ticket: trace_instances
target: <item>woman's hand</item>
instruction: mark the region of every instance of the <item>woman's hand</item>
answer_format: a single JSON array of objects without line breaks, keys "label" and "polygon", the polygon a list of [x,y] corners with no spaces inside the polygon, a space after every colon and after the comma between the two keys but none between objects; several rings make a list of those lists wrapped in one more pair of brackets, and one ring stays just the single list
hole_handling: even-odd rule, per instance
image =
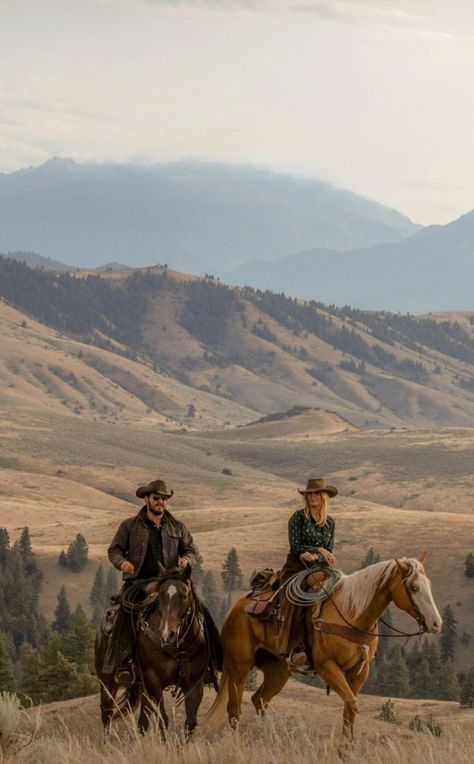
[{"label": "woman's hand", "polygon": [[135,570],[134,566],[130,561],[126,560],[121,564],[120,569],[121,571],[126,574],[133,574]]},{"label": "woman's hand", "polygon": [[312,553],[308,551],[306,551],[300,555],[300,560],[305,561],[303,562],[311,563],[317,561],[319,558],[317,553]]},{"label": "woman's hand", "polygon": [[337,561],[335,555],[333,555],[330,551],[325,549],[326,548],[319,548],[318,551],[319,555],[324,558],[325,562],[330,565],[335,566],[337,565]]}]

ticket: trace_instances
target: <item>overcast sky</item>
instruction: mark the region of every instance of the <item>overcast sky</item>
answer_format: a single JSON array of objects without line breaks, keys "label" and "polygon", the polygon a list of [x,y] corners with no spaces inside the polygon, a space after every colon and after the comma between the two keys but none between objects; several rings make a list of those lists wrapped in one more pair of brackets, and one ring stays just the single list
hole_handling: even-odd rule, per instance
[{"label": "overcast sky", "polygon": [[423,224],[447,222],[474,208],[474,2],[468,0],[240,0],[0,0],[0,172],[40,164],[52,156],[69,156],[77,160],[153,162],[189,157],[251,163],[329,181],[392,206]]}]

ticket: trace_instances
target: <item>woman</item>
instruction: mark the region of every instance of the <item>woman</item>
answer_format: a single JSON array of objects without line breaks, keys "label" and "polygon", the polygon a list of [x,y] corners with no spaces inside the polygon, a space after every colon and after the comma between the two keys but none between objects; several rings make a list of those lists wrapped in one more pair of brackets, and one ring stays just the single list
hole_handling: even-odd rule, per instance
[{"label": "woman", "polygon": [[[324,478],[310,478],[304,490],[297,490],[304,498],[305,506],[292,515],[288,524],[290,550],[285,564],[281,572],[281,583],[285,582],[296,573],[317,564],[335,566],[337,562],[333,553],[335,521],[328,513],[329,498],[337,495],[337,488],[326,484]],[[306,647],[309,642],[306,636],[305,619],[305,607],[291,604],[286,597],[286,589],[283,589],[280,598],[282,625],[277,640],[277,648],[279,653],[288,657],[290,668],[309,663]]]}]

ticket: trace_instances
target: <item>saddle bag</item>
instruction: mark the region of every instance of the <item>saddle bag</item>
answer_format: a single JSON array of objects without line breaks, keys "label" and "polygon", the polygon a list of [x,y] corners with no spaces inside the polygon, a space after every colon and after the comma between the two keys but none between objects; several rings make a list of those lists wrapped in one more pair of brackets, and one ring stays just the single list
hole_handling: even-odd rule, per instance
[{"label": "saddle bag", "polygon": [[250,592],[247,596],[247,601],[244,607],[244,611],[250,615],[261,620],[271,620],[276,614],[278,604],[277,603],[276,592],[272,589],[267,589],[265,590],[259,590]]},{"label": "saddle bag", "polygon": [[278,582],[278,573],[272,568],[266,568],[254,571],[250,578],[249,585],[252,591],[257,590],[276,589]]}]

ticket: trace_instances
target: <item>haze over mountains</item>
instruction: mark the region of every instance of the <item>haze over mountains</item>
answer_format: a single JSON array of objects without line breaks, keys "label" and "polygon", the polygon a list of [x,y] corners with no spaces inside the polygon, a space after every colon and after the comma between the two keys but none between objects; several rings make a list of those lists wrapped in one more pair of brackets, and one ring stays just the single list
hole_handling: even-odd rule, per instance
[{"label": "haze over mountains", "polygon": [[219,275],[253,259],[275,260],[302,250],[319,247],[342,250],[402,239],[417,230],[417,226],[398,212],[323,182],[292,177],[249,166],[186,161],[151,166],[78,164],[69,159],[52,159],[39,167],[0,175],[0,252],[26,250],[79,267],[94,267],[113,261],[142,266],[164,263],[183,271],[203,275],[208,272]]},{"label": "haze over mountains", "polygon": [[430,311],[472,310],[474,306],[472,287],[474,280],[474,210],[445,226],[433,225],[418,231],[404,240],[341,253],[322,249],[314,249],[287,257],[275,262],[256,261],[239,267],[226,275],[226,280],[231,283],[251,286],[309,299],[317,299],[338,305],[348,304],[368,309],[422,313]]}]

